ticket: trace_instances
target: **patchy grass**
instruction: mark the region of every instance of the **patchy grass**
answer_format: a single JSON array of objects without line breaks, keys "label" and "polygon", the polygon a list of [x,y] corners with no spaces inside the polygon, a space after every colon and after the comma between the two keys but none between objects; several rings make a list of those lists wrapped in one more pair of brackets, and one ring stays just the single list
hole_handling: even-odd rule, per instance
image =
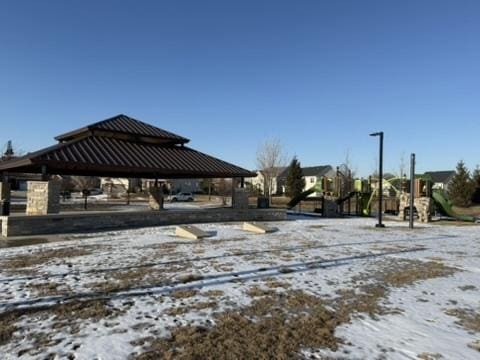
[{"label": "patchy grass", "polygon": [[270,296],[275,294],[275,291],[270,289],[263,289],[260,287],[256,285],[251,287],[250,287],[247,292],[248,295],[253,298],[256,297],[266,296]]},{"label": "patchy grass", "polygon": [[471,309],[457,308],[453,308],[455,309],[450,309],[444,312],[448,315],[452,316],[457,318],[456,324],[461,325],[464,329],[475,332],[480,332],[480,312]]},{"label": "patchy grass", "polygon": [[[150,341],[143,354],[135,355],[137,359],[144,360],[161,358],[166,359],[199,359],[204,358],[227,359],[288,359],[301,357],[299,351],[304,348],[328,348],[335,351],[343,341],[335,336],[335,330],[338,325],[349,322],[355,314],[367,314],[373,317],[399,311],[382,306],[380,301],[387,297],[390,287],[400,287],[431,278],[449,276],[458,270],[436,262],[427,262],[407,260],[390,260],[381,264],[380,269],[362,274],[357,278],[357,289],[348,289],[337,292],[337,297],[327,300],[319,298],[301,291],[287,291],[278,293],[271,289],[265,290],[257,286],[251,287],[248,293],[254,299],[250,306],[215,315],[215,325],[209,328],[198,326],[185,326],[174,329],[169,337],[155,339]],[[183,312],[184,308],[176,308],[175,313]]]},{"label": "patchy grass", "polygon": [[18,255],[2,262],[2,268],[9,270],[14,270],[28,268],[46,263],[53,260],[63,260],[68,258],[89,255],[95,250],[91,247],[74,247],[70,248],[41,250],[27,255]]},{"label": "patchy grass", "polygon": [[224,291],[220,290],[210,290],[203,292],[202,295],[208,297],[215,297],[213,298],[219,297],[224,295]]},{"label": "patchy grass", "polygon": [[198,294],[198,290],[190,289],[188,290],[178,290],[171,293],[170,296],[176,299],[180,299],[189,298],[194,296]]},{"label": "patchy grass", "polygon": [[391,287],[399,287],[411,285],[416,282],[433,278],[449,276],[460,270],[455,268],[447,266],[440,262],[436,261],[407,260],[403,259],[394,261],[390,260],[381,264],[380,269],[368,276],[364,276],[356,277],[356,279],[366,280],[370,277],[374,277],[379,282]]},{"label": "patchy grass", "polygon": [[215,301],[207,301],[203,302],[196,302],[188,305],[177,307],[173,307],[169,309],[167,309],[164,313],[170,316],[175,316],[182,315],[189,312],[203,310],[208,308],[215,309],[218,305],[219,304]]},{"label": "patchy grass", "polygon": [[78,320],[84,320],[88,319],[92,321],[98,321],[102,319],[115,317],[121,314],[121,310],[114,308],[108,304],[106,300],[92,300],[90,301],[74,301],[62,304],[57,304],[49,306],[23,308],[7,311],[0,314],[0,345],[7,343],[14,337],[14,332],[21,329],[17,323],[24,316],[34,317],[35,321],[44,320],[53,316],[52,321],[54,322],[51,329],[70,328],[71,332],[78,332],[79,329]]},{"label": "patchy grass", "polygon": [[178,279],[179,282],[183,283],[187,283],[202,280],[204,277],[202,275],[196,274],[189,274],[181,276]]},{"label": "patchy grass", "polygon": [[[326,347],[336,349],[338,340],[333,334],[336,324],[334,313],[326,309],[322,301],[315,297],[302,293],[292,293],[284,295],[278,295],[257,300],[249,307],[232,312],[222,314],[217,317],[215,326],[210,329],[198,326],[188,326],[175,329],[168,338],[157,339],[152,341],[144,354],[138,355],[136,359],[200,359],[204,358],[227,359],[264,359],[268,358],[283,359],[291,358],[298,354],[299,346]],[[319,331],[310,331],[313,327]]]},{"label": "patchy grass", "polygon": [[72,293],[72,289],[68,285],[55,283],[51,282],[43,282],[41,283],[27,284],[27,288],[33,292],[37,296],[43,297],[44,296],[51,296],[68,295]]}]

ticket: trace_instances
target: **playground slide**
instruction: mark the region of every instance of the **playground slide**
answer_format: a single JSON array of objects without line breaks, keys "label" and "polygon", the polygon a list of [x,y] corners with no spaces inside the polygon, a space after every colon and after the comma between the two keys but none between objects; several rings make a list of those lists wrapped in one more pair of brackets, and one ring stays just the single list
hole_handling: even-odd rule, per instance
[{"label": "playground slide", "polygon": [[317,192],[321,192],[321,184],[317,184],[303,192],[297,196],[291,199],[291,200],[287,205],[287,209],[291,209],[297,205],[301,201],[306,199],[310,194]]},{"label": "playground slide", "polygon": [[458,214],[454,211],[450,202],[441,192],[437,191],[433,191],[432,196],[434,200],[443,211],[445,214],[456,219],[463,221],[471,222],[475,222],[476,218],[472,216],[464,215],[460,215]]},{"label": "playground slide", "polygon": [[342,198],[337,199],[337,204],[341,204],[346,201],[350,199],[358,193],[354,191],[355,192],[351,192]]}]

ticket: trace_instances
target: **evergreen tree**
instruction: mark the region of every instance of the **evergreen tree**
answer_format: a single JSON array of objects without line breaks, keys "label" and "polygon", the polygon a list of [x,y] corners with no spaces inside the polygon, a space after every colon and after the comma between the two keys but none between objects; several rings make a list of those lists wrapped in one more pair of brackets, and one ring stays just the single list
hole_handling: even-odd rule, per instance
[{"label": "evergreen tree", "polygon": [[472,199],[475,189],[475,185],[470,176],[470,174],[463,161],[460,161],[457,165],[456,169],[456,173],[451,182],[448,189],[448,194],[450,199],[454,205],[463,207],[467,207],[471,205]]},{"label": "evergreen tree", "polygon": [[305,179],[304,179],[300,163],[295,156],[290,164],[286,182],[286,195],[292,198],[301,194],[305,186]]},{"label": "evergreen tree", "polygon": [[477,204],[480,204],[480,167],[477,165],[476,169],[474,170],[472,178],[473,178],[473,182],[475,187],[475,191],[473,197],[472,196],[472,201]]}]

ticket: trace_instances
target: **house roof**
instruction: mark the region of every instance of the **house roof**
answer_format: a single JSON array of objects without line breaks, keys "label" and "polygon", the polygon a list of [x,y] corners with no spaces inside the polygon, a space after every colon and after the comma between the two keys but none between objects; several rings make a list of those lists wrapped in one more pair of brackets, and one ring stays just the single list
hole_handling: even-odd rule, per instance
[{"label": "house roof", "polygon": [[448,170],[446,171],[437,171],[425,172],[424,176],[425,175],[430,177],[434,183],[442,183],[447,184],[455,174],[456,172],[453,170]]},{"label": "house roof", "polygon": [[60,143],[13,160],[0,163],[0,171],[31,173],[40,173],[45,165],[49,174],[101,176],[139,178],[232,177],[253,177],[257,174],[183,145],[187,139],[123,115],[99,122],[57,137]]},{"label": "house roof", "polygon": [[63,142],[71,140],[82,136],[86,136],[96,134],[108,135],[113,133],[141,137],[170,141],[173,143],[179,143],[181,144],[188,143],[190,140],[181,136],[143,122],[123,114],[120,114],[115,116],[86,126],[55,137],[56,140]]},{"label": "house roof", "polygon": [[[323,166],[304,167],[303,166],[302,171],[303,176],[315,176],[320,177],[324,176],[330,171],[334,168],[333,167],[329,165],[325,165]],[[290,167],[287,167],[283,169],[283,171],[279,174],[279,178],[287,178]]]},{"label": "house roof", "polygon": [[319,177],[324,176],[330,171],[333,170],[332,166],[328,165],[324,165],[322,166],[304,167],[302,168],[302,172],[304,176],[315,176]]}]

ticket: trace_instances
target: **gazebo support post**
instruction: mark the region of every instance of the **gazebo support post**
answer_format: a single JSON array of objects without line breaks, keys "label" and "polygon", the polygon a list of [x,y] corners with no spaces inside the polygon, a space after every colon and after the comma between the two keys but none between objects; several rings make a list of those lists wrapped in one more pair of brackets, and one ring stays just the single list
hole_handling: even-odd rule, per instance
[{"label": "gazebo support post", "polygon": [[[240,180],[240,187],[239,187],[232,185],[233,186],[232,193],[232,207],[236,209],[248,209],[248,193],[244,187],[244,182],[242,177]],[[236,184],[237,182],[235,178],[232,180],[232,184]]]},{"label": "gazebo support post", "polygon": [[148,191],[149,191],[149,205],[150,209],[155,211],[162,210],[163,208],[164,201],[163,194],[163,190],[161,186],[159,186],[158,179],[157,177],[152,187],[151,183],[150,183]]},{"label": "gazebo support post", "polygon": [[49,177],[47,166],[43,165],[41,169],[41,177],[42,181],[27,181],[27,202],[26,215],[39,215],[56,214],[60,212],[60,182],[55,180],[50,180]]},{"label": "gazebo support post", "polygon": [[11,190],[7,172],[5,172],[1,174],[0,181],[0,216],[6,216],[10,215],[10,206]]}]

